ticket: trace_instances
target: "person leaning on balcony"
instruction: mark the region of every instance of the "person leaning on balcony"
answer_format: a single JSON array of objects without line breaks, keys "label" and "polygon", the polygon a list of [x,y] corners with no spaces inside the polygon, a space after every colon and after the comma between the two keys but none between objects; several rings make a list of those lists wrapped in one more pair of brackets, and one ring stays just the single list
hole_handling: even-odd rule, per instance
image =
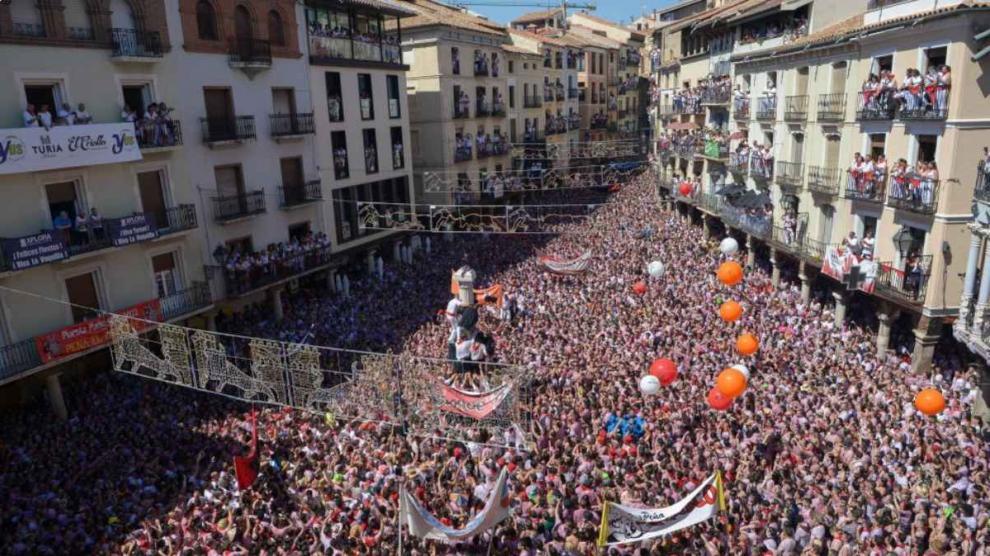
[{"label": "person leaning on balcony", "polygon": [[96,207],[92,207],[90,210],[89,219],[89,228],[94,238],[98,241],[102,240],[104,237],[104,226],[102,216],[99,215]]},{"label": "person leaning on balcony", "polygon": [[65,244],[68,245],[71,243],[71,234],[73,226],[73,223],[67,212],[63,210],[64,211],[60,211],[59,215],[53,219],[53,226],[56,231],[62,238]]},{"label": "person leaning on balcony", "polygon": [[38,127],[40,123],[35,106],[32,104],[27,104],[23,113],[22,112],[23,126],[26,127]]},{"label": "person leaning on balcony", "polygon": [[75,223],[73,235],[74,237],[74,244],[81,245],[89,244],[89,221],[85,210],[80,210],[75,219]]},{"label": "person leaning on balcony", "polygon": [[951,68],[946,65],[942,65],[939,69],[936,78],[936,91],[935,106],[937,111],[943,111],[947,109],[948,97],[951,87]]},{"label": "person leaning on balcony", "polygon": [[872,260],[875,246],[875,240],[871,231],[867,230],[864,233],[861,244],[862,244],[861,250],[862,258]]},{"label": "person leaning on balcony", "polygon": [[138,115],[129,105],[125,104],[121,112],[121,119],[123,122],[132,123],[136,122],[138,119]]},{"label": "person leaning on balcony", "polygon": [[93,119],[91,115],[87,111],[84,103],[79,103],[76,110],[75,115],[75,125],[86,125],[92,123]]},{"label": "person leaning on balcony", "polygon": [[65,102],[57,111],[57,125],[75,125],[76,121],[76,115],[69,103]]},{"label": "person leaning on balcony", "polygon": [[53,125],[53,117],[49,109],[49,105],[43,103],[38,113],[39,124],[47,130],[50,130]]}]

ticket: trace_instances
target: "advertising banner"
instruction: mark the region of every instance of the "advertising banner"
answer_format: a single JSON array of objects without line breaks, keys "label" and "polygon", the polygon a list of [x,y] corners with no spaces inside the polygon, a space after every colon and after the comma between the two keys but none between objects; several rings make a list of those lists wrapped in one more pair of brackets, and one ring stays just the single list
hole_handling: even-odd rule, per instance
[{"label": "advertising banner", "polygon": [[157,225],[153,218],[150,214],[136,214],[131,216],[113,219],[106,221],[110,239],[114,246],[124,246],[139,242],[151,240],[158,237]]},{"label": "advertising banner", "polygon": [[[109,328],[110,320],[108,315],[104,314],[95,318],[63,328],[59,330],[35,337],[36,347],[42,362],[46,363],[107,344],[109,340]],[[161,322],[163,317],[160,300],[156,298],[119,311],[114,313],[129,317],[151,321]],[[150,329],[151,323],[135,320],[130,323],[138,333]]]},{"label": "advertising banner", "polygon": [[65,236],[54,230],[46,230],[36,234],[15,238],[4,238],[1,243],[4,264],[11,270],[21,270],[49,263],[63,260],[69,257],[68,245],[65,240]]},{"label": "advertising banner", "polygon": [[142,160],[142,155],[137,142],[133,123],[123,123],[58,126],[48,129],[36,127],[0,129],[0,175]]}]

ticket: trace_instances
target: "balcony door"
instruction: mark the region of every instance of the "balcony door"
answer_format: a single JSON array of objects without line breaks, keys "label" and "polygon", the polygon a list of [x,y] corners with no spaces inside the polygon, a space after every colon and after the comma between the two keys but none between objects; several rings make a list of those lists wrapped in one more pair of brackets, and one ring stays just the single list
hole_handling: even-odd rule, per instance
[{"label": "balcony door", "polygon": [[796,164],[799,164],[803,162],[804,146],[804,134],[792,134],[791,139],[791,153],[789,162]]},{"label": "balcony door", "polygon": [[169,252],[152,257],[152,264],[156,291],[156,295],[161,299],[177,293],[182,288],[175,252]]},{"label": "balcony door", "polygon": [[244,189],[240,166],[222,166],[215,168],[215,177],[219,196],[225,198],[243,197]]},{"label": "balcony door", "polygon": [[276,88],[272,90],[274,114],[281,115],[295,115],[296,109],[293,88]]},{"label": "balcony door", "polygon": [[231,92],[229,88],[208,88],[203,91],[209,132],[213,140],[228,138],[234,139],[234,113]]},{"label": "balcony door", "polygon": [[133,30],[137,28],[133,14],[126,0],[111,0],[110,4],[111,16],[111,27],[117,29]]},{"label": "balcony door", "polygon": [[284,199],[287,205],[297,204],[303,201],[303,178],[302,157],[280,158],[280,165]]},{"label": "balcony door", "polygon": [[97,272],[91,272],[65,279],[65,285],[69,302],[71,306],[71,311],[73,323],[79,323],[99,316],[98,310],[103,308],[98,286],[99,278]]},{"label": "balcony door", "polygon": [[239,42],[253,37],[253,27],[250,14],[244,6],[236,6],[234,13],[234,21],[235,35]]},{"label": "balcony door", "polygon": [[167,208],[168,206],[165,186],[163,182],[161,171],[154,171],[138,173],[137,177],[140,197],[143,211],[150,214],[159,229],[169,228]]}]

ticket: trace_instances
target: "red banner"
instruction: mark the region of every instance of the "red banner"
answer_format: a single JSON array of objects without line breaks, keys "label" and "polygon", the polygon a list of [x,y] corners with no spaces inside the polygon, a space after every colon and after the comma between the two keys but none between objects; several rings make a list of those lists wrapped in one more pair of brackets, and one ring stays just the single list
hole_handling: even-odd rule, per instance
[{"label": "red banner", "polygon": [[479,393],[463,391],[445,384],[441,383],[440,387],[445,403],[439,408],[444,411],[457,414],[478,420],[485,418],[498,408],[510,391],[511,385],[507,384],[488,392]]},{"label": "red banner", "polygon": [[[43,364],[56,360],[97,347],[104,345],[109,342],[109,316],[104,314],[96,318],[63,328],[53,332],[35,337],[36,348]],[[116,312],[121,315],[149,321],[161,322],[163,318],[160,301],[156,298]],[[131,321],[136,332],[141,332],[150,328],[152,324],[139,320]]]}]

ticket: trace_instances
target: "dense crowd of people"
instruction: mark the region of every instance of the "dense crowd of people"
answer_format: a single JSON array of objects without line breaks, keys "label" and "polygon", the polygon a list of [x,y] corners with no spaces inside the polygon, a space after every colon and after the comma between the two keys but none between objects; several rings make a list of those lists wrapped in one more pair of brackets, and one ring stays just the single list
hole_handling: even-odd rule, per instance
[{"label": "dense crowd of people", "polygon": [[[612,547],[606,554],[860,555],[985,554],[990,550],[990,456],[986,426],[973,416],[974,376],[954,352],[937,353],[931,374],[911,374],[909,355],[877,354],[871,331],[851,320],[836,326],[825,294],[804,302],[793,284],[774,289],[763,267],[748,268],[745,283],[730,292],[717,284],[712,273],[721,258],[716,245],[673,212],[657,209],[655,179],[646,173],[626,185],[570,234],[555,236],[460,236],[446,242],[434,237],[432,252],[420,251],[413,265],[387,264],[382,279],[361,277],[346,298],[313,285],[285,295],[283,321],[261,304],[218,320],[221,330],[313,344],[444,357],[450,328],[436,313],[450,300],[450,270],[469,263],[486,284],[501,284],[513,299],[514,315],[482,312],[482,324],[497,338],[497,358],[526,367],[532,375],[528,451],[507,440],[453,442],[408,435],[385,423],[268,409],[259,412],[261,474],[252,488],[238,491],[229,454],[244,451],[250,434],[245,405],[127,376],[100,374],[65,388],[72,418],[64,424],[45,415],[43,406],[0,415],[0,490],[7,509],[0,513],[0,551],[16,554],[97,553],[150,554],[396,554],[398,491],[401,484],[444,523],[461,528],[479,510],[501,468],[509,469],[511,518],[467,543],[445,545],[404,536],[406,554],[598,555],[595,543],[603,501],[655,507],[671,504],[717,469],[724,473],[729,509],[714,519],[644,546]],[[747,392],[726,412],[713,411],[704,400],[716,372],[740,359],[730,347],[741,329],[760,335],[761,351],[745,361],[753,373]],[[653,398],[641,395],[637,381],[654,358],[663,356],[677,362],[680,378]],[[586,274],[568,277],[554,276],[538,265],[536,252],[572,257],[588,249],[594,254]],[[925,418],[911,405],[914,392],[931,382],[945,394],[949,406],[938,418]],[[744,302],[745,315],[735,326],[719,320],[717,304],[732,295]],[[644,269],[653,259],[666,262],[666,277],[648,280]],[[573,193],[573,202],[596,202],[602,192]],[[632,295],[631,283],[649,280],[645,295]]]},{"label": "dense crowd of people", "polygon": [[885,69],[869,75],[862,87],[860,110],[867,112],[892,112],[896,109],[911,112],[933,112],[944,116],[947,110],[948,98],[951,85],[951,68],[946,65],[930,64],[924,75],[917,69],[909,68],[904,79],[899,85],[894,73],[890,70]]},{"label": "dense crowd of people", "polygon": [[250,290],[288,275],[294,274],[327,263],[330,256],[330,241],[327,235],[322,232],[309,232],[299,237],[293,237],[288,241],[270,245],[262,251],[249,251],[238,245],[230,246],[220,243],[212,254],[215,261],[222,268],[228,293],[235,294]]}]

